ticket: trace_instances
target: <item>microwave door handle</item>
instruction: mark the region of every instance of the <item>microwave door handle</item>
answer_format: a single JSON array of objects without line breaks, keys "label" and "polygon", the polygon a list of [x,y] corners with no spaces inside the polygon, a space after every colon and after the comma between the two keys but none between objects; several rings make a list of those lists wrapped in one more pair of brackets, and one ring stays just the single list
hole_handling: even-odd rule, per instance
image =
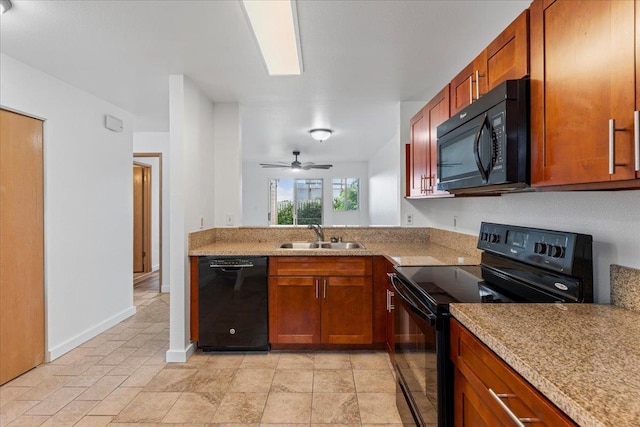
[{"label": "microwave door handle", "polygon": [[[480,127],[476,133],[474,141],[474,155],[477,167],[482,177],[483,183],[488,183],[488,174],[483,165],[480,156],[480,147],[479,147],[481,135],[486,124],[488,124],[488,113],[485,114]],[[488,130],[490,128],[487,126]]]}]

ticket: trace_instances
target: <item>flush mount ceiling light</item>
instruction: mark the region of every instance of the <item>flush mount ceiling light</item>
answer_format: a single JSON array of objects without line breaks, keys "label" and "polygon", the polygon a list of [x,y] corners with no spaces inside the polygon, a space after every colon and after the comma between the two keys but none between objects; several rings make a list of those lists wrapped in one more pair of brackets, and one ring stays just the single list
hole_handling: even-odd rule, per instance
[{"label": "flush mount ceiling light", "polygon": [[297,13],[295,0],[241,0],[247,18],[253,30],[254,35],[262,54],[269,75],[300,75],[302,71],[302,64],[297,17]]},{"label": "flush mount ceiling light", "polygon": [[12,4],[10,0],[0,0],[0,14],[3,14],[9,10],[12,6]]},{"label": "flush mount ceiling light", "polygon": [[321,128],[314,128],[316,129],[311,129],[309,132],[312,138],[320,142],[322,142],[330,138],[333,132],[331,129]]}]

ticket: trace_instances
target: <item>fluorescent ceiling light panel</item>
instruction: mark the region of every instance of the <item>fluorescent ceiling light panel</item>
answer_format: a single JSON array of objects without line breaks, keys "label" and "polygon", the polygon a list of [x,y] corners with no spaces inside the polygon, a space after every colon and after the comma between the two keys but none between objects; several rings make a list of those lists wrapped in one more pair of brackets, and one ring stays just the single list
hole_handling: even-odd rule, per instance
[{"label": "fluorescent ceiling light panel", "polygon": [[295,0],[242,0],[243,6],[256,38],[269,74],[274,75],[300,75],[302,71],[302,65],[300,47],[297,26],[297,15],[295,7]]}]

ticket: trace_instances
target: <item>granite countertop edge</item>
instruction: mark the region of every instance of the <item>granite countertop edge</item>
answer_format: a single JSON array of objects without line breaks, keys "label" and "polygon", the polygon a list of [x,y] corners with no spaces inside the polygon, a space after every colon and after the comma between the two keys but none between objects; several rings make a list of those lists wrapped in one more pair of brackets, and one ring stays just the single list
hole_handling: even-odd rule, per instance
[{"label": "granite countertop edge", "polygon": [[607,424],[600,420],[586,408],[574,400],[564,391],[537,369],[521,359],[513,349],[506,345],[489,330],[474,319],[472,314],[468,314],[464,311],[464,307],[471,304],[454,304],[450,305],[450,314],[470,331],[520,375],[575,422],[582,427],[607,427]]},{"label": "granite countertop edge", "polygon": [[188,251],[189,256],[231,256],[235,255],[256,256],[383,256],[394,265],[477,265],[480,261],[479,256],[473,255],[431,242],[412,243],[392,242],[370,242],[362,241],[363,249],[350,249],[346,250],[334,249],[284,249],[278,248],[278,242],[218,242],[203,245]]}]

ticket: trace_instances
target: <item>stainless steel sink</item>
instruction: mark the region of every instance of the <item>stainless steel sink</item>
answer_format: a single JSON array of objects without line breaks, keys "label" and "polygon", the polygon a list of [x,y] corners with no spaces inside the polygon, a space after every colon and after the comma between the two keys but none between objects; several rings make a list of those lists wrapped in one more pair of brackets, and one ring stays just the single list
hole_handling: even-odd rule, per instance
[{"label": "stainless steel sink", "polygon": [[333,249],[337,250],[360,249],[366,249],[363,245],[357,242],[286,242],[280,244],[277,248],[284,249]]},{"label": "stainless steel sink", "polygon": [[279,248],[284,249],[319,249],[320,247],[320,243],[318,242],[287,242],[279,245]]}]

